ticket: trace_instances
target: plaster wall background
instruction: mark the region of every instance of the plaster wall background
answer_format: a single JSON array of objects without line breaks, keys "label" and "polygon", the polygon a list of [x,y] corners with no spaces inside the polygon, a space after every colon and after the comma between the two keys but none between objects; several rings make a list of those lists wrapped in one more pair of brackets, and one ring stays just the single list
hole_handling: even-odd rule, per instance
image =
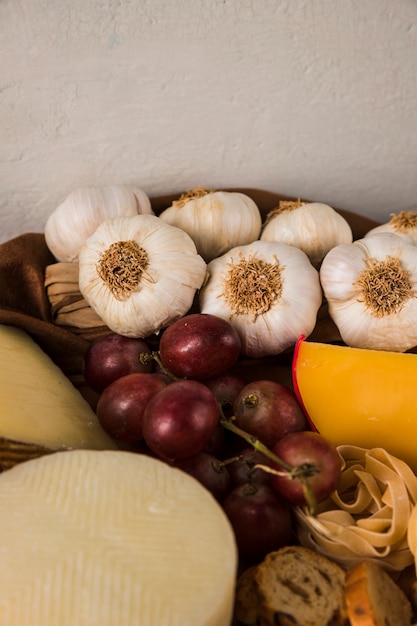
[{"label": "plaster wall background", "polygon": [[319,200],[384,221],[393,210],[417,204],[417,1],[407,0],[88,0],[0,0],[0,241],[27,231],[42,232],[47,216],[74,189],[82,185],[139,184],[150,196],[189,189],[200,184],[209,187],[252,187]]}]

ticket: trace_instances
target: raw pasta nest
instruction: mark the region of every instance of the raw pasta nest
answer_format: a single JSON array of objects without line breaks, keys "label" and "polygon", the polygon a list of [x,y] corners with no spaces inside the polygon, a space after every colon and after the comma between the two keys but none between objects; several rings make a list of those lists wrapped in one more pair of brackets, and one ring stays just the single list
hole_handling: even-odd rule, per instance
[{"label": "raw pasta nest", "polygon": [[[342,476],[337,491],[327,500],[319,505],[319,514],[315,517],[310,516],[306,508],[297,507],[296,512],[299,539],[301,544],[314,549],[328,556],[343,566],[348,567],[365,559],[375,560],[391,572],[400,571],[414,563],[414,555],[417,551],[417,477],[406,463],[390,454],[382,448],[364,449],[356,446],[342,445],[337,448],[343,462]],[[410,548],[408,533],[412,512],[415,518],[413,553]]]}]

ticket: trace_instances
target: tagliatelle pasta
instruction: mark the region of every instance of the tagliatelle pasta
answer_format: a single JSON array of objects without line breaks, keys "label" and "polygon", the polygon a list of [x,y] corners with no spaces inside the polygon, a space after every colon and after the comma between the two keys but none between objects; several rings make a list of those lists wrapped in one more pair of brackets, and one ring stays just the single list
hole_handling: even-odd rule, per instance
[{"label": "tagliatelle pasta", "polygon": [[327,500],[320,504],[317,517],[310,516],[306,508],[297,507],[296,514],[298,535],[301,544],[319,551],[346,567],[350,566],[364,559],[376,560],[388,570],[399,571],[412,564],[417,553],[417,477],[406,463],[390,454],[382,448],[365,449],[356,446],[343,445],[337,447],[344,464],[341,478],[337,491]]},{"label": "tagliatelle pasta", "polygon": [[417,572],[417,504],[413,509],[411,514],[409,523],[407,536],[409,548],[412,553],[413,554],[416,568],[416,574]]}]

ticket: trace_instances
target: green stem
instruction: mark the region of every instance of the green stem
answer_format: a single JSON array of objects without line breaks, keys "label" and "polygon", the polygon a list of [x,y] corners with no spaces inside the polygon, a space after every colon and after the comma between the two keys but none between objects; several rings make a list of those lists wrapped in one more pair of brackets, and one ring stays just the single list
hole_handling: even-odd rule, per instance
[{"label": "green stem", "polygon": [[260,452],[269,459],[282,466],[287,472],[291,472],[294,468],[279,457],[263,444],[260,440],[233,424],[232,419],[221,417],[220,423],[223,427],[246,440],[252,447]]},{"label": "green stem", "polygon": [[317,500],[314,493],[313,489],[312,489],[307,477],[303,476],[302,478],[300,475],[300,479],[304,494],[305,500],[311,516],[317,516]]},{"label": "green stem", "polygon": [[[317,514],[317,501],[313,490],[308,480],[308,475],[311,475],[312,467],[314,471],[314,467],[309,464],[307,467],[302,465],[300,466],[293,467],[290,472],[286,471],[283,472],[269,466],[261,464],[255,464],[251,470],[260,469],[268,473],[289,478],[290,479],[299,479],[301,483],[307,506],[311,515],[314,516]],[[313,472],[317,473],[318,469]]]},{"label": "green stem", "polygon": [[184,380],[174,375],[171,371],[166,368],[161,359],[158,351],[152,351],[151,354],[143,353],[139,354],[139,359],[142,364],[147,364],[150,360],[154,360],[158,365],[163,374],[170,378],[174,381]]},{"label": "green stem", "polygon": [[[299,479],[302,487],[307,506],[311,515],[317,515],[317,501],[315,495],[308,478],[318,472],[317,468],[308,463],[298,466],[292,466],[273,452],[267,447],[257,438],[236,426],[233,422],[234,417],[228,418],[225,417],[221,405],[220,408],[220,424],[228,430],[241,437],[255,449],[262,453],[266,457],[283,468],[284,471],[275,470],[274,468],[270,468],[266,471],[287,477],[292,480]],[[258,466],[265,471],[266,466]]]}]

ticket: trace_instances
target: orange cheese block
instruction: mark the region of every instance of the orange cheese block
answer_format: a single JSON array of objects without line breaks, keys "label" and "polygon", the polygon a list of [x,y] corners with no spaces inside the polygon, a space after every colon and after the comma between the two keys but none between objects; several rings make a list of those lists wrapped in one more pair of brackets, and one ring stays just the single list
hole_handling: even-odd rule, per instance
[{"label": "orange cheese block", "polygon": [[153,458],[129,452],[76,450],[58,452],[19,464],[0,475],[0,622],[2,626],[230,626],[232,615],[237,556],[233,531],[220,505],[200,483],[189,475]]},{"label": "orange cheese block", "polygon": [[292,371],[294,389],[312,426],[335,445],[354,445],[368,449],[379,447],[404,461],[417,473],[417,454],[416,450],[417,430],[417,354],[364,349],[305,341],[303,336],[297,343],[294,355]]},{"label": "orange cheese block", "polygon": [[407,597],[390,576],[381,566],[373,561],[369,560],[358,563],[347,571],[345,586],[345,600],[350,626],[410,626],[412,622],[412,609],[411,604]]}]

